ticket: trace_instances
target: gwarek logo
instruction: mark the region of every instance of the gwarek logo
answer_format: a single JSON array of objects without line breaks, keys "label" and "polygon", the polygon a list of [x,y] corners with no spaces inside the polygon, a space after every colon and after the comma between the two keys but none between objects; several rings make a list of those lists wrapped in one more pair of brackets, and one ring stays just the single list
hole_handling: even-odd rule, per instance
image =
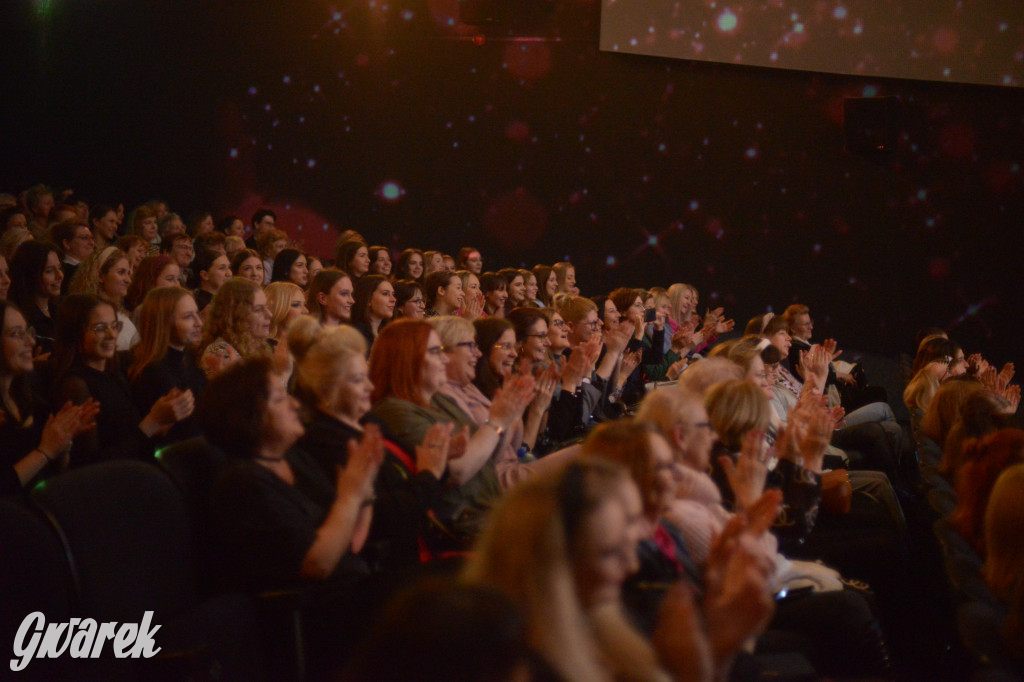
[{"label": "gwarek logo", "polygon": [[24,670],[33,658],[57,658],[67,653],[73,658],[99,658],[107,640],[111,640],[116,658],[151,658],[162,650],[155,646],[154,636],[161,626],[151,627],[153,611],[146,611],[141,624],[131,623],[122,623],[119,628],[116,622],[97,623],[94,619],[71,618],[69,622],[46,624],[43,612],[33,612],[22,621],[15,638],[13,652],[16,657],[10,660],[10,669],[16,672]]}]

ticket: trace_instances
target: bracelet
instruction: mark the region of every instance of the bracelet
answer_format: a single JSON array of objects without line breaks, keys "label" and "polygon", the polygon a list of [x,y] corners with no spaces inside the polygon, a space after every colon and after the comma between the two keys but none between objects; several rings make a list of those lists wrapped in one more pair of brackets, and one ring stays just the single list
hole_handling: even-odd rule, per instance
[{"label": "bracelet", "polygon": [[55,459],[51,457],[41,448],[36,448],[36,451],[43,455],[46,460],[50,463],[54,463]]},{"label": "bracelet", "polygon": [[505,428],[498,425],[493,422],[488,418],[485,421],[483,425],[492,427],[496,432],[499,437],[505,432]]}]

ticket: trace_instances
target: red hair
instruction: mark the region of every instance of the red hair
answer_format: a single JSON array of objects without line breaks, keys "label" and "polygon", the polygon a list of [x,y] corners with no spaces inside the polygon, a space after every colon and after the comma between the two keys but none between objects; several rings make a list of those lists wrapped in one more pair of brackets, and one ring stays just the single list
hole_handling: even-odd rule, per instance
[{"label": "red hair", "polygon": [[420,387],[428,340],[433,327],[425,319],[401,318],[385,325],[372,345],[369,362],[369,377],[374,386],[371,398],[374,403],[386,397],[394,397],[421,405],[425,405]]},{"label": "red hair", "polygon": [[984,554],[984,520],[989,498],[996,481],[1001,473],[1010,466],[1024,461],[1024,431],[1017,429],[1002,429],[980,439],[970,439],[964,445],[964,462],[957,476],[958,505],[950,517],[950,524],[981,553]]}]

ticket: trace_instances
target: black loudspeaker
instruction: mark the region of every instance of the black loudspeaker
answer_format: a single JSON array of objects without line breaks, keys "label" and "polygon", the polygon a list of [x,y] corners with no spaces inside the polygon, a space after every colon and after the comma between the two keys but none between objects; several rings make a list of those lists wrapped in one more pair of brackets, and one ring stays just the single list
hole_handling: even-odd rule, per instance
[{"label": "black loudspeaker", "polygon": [[844,98],[844,135],[845,147],[848,152],[875,155],[884,155],[895,151],[903,125],[903,104],[895,95],[886,97]]}]

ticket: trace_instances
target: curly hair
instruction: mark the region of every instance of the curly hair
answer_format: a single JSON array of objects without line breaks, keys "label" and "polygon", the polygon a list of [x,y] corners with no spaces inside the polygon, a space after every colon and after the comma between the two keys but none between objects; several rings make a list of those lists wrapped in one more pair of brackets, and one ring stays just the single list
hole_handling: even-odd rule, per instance
[{"label": "curly hair", "polygon": [[216,339],[223,338],[244,358],[270,354],[270,349],[264,339],[254,337],[251,332],[250,316],[256,292],[261,289],[254,281],[242,277],[231,277],[225,281],[209,305],[202,339],[196,348],[201,352]]},{"label": "curly hair", "polygon": [[127,254],[115,246],[109,246],[103,249],[98,249],[85,259],[77,269],[68,288],[68,293],[74,294],[87,293],[96,295],[120,308],[122,307],[122,301],[111,301],[100,286],[100,277],[107,274],[119,261],[128,259]]}]

